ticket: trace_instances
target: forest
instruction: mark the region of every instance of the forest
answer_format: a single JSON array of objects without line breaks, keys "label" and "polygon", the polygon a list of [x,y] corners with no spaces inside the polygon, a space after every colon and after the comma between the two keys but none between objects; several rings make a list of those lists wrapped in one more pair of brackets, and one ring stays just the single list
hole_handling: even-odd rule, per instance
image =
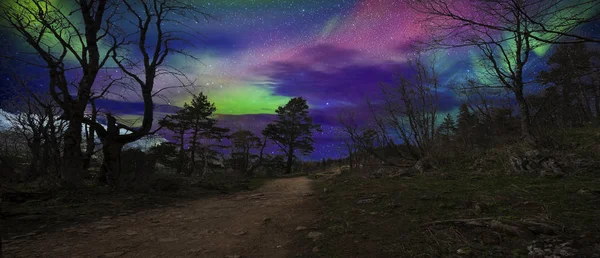
[{"label": "forest", "polygon": [[[314,4],[334,13],[323,14],[306,3],[242,3],[166,0],[16,0],[0,2],[0,79],[0,196],[1,204],[0,257],[554,257],[597,257],[600,252],[599,191],[600,143],[600,0],[514,0],[468,1],[418,0],[411,3],[367,0],[334,5]],[[280,11],[295,8],[292,33],[307,33],[301,23],[318,22],[303,16],[307,10],[326,22],[323,31],[307,37],[319,40],[289,39],[280,31],[245,15]],[[209,26],[242,34],[228,18],[266,34],[255,47],[252,33],[232,39],[217,33]],[[383,39],[395,40],[399,36],[403,42],[393,42],[393,50],[378,45]],[[382,28],[391,18],[409,29]],[[274,41],[279,44],[268,51],[261,49]],[[286,48],[301,41],[300,50]],[[365,33],[360,26],[372,29],[374,34]]]}]

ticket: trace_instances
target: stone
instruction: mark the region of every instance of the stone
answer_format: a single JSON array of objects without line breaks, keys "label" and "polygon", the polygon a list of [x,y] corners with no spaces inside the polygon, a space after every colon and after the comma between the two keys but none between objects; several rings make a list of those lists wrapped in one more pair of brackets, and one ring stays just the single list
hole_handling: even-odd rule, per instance
[{"label": "stone", "polygon": [[316,247],[313,247],[312,251],[313,253],[317,253],[320,252],[320,248],[318,246],[314,246]]},{"label": "stone", "polygon": [[298,231],[302,231],[308,229],[304,226],[299,226],[294,230]]},{"label": "stone", "polygon": [[138,233],[134,231],[130,230],[128,230],[124,233],[129,236],[133,236],[138,235]]},{"label": "stone", "polygon": [[413,167],[416,170],[421,173],[423,173],[432,168],[434,167],[429,163],[430,162],[426,159],[421,159],[417,161]]},{"label": "stone", "polygon": [[468,248],[461,248],[457,250],[457,254],[460,255],[469,255],[470,253],[470,249]]},{"label": "stone", "polygon": [[232,235],[237,236],[247,235],[246,234],[248,233],[245,231],[240,231],[232,233]]},{"label": "stone", "polygon": [[307,238],[309,238],[313,240],[313,241],[317,241],[319,239],[323,236],[323,233],[314,231],[312,231],[307,234]]},{"label": "stone", "polygon": [[226,258],[241,258],[241,256],[236,254],[237,255],[227,255]]}]

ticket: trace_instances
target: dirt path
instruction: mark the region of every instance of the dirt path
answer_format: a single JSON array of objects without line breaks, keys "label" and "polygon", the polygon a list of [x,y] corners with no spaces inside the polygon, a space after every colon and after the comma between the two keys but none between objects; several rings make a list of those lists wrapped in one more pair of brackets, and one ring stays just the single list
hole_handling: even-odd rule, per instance
[{"label": "dirt path", "polygon": [[311,194],[310,180],[302,177],[269,181],[258,190],[225,196],[220,196],[179,204],[173,207],[144,211],[124,216],[106,217],[97,222],[64,229],[63,231],[39,235],[27,240],[16,240],[5,243],[5,257],[235,257],[295,257],[292,239],[299,234],[307,233],[296,231],[296,227],[307,225],[314,217],[316,205]]}]

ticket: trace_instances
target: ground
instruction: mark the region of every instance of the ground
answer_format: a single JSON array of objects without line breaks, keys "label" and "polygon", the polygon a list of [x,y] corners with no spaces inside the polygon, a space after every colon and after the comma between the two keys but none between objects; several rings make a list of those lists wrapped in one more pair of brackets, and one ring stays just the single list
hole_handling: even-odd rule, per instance
[{"label": "ground", "polygon": [[51,232],[21,236],[4,242],[5,257],[221,257],[295,257],[294,240],[302,232],[295,229],[299,226],[304,226],[314,222],[316,205],[312,192],[311,180],[304,177],[297,177],[266,181],[259,189],[227,195],[220,195],[176,204],[161,208],[139,211],[131,214],[125,213],[115,216],[104,216],[101,220],[89,223],[77,224]]},{"label": "ground", "polygon": [[[316,181],[322,209],[317,223],[308,226],[319,230],[324,235],[319,241],[297,240],[304,245],[303,257],[529,257],[600,257],[600,187],[600,176],[596,173],[567,175],[561,178],[548,178],[532,175],[511,176],[507,175],[488,176],[457,172],[451,173],[414,174],[407,176],[372,177],[374,169],[365,169],[360,172],[347,173],[337,178]],[[537,229],[539,225],[547,226],[544,230]],[[315,245],[319,252],[311,252]]]},{"label": "ground", "polygon": [[[462,173],[386,174],[373,173],[376,168],[339,174],[337,170],[311,175],[314,180],[303,177],[266,180],[255,190],[175,202],[153,209],[144,208],[134,212],[115,211],[112,215],[97,215],[98,220],[81,220],[49,228],[39,220],[34,224],[43,229],[28,231],[7,237],[4,245],[6,257],[304,257],[550,257],[554,258],[575,257],[600,257],[600,187],[600,176],[594,171],[587,173],[572,173],[560,178],[549,178],[532,175],[482,175]],[[106,212],[107,207],[132,207],[130,203],[108,206],[68,206],[57,210],[69,210],[73,213],[90,212]],[[34,215],[11,215],[2,228],[11,228]],[[68,213],[41,212],[47,216],[57,213],[64,217]],[[106,196],[99,196],[99,200],[112,201]]]}]

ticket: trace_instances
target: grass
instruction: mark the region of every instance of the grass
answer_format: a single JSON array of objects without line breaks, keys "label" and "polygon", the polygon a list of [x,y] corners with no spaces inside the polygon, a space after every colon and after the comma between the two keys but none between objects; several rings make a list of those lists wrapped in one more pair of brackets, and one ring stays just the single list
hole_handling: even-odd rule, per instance
[{"label": "grass", "polygon": [[[434,221],[491,217],[509,221],[518,221],[522,219],[533,219],[556,226],[558,233],[552,236],[538,235],[538,239],[554,238],[564,242],[572,239],[580,257],[588,257],[600,251],[594,245],[600,241],[600,217],[600,176],[571,176],[559,179],[524,176],[497,176],[491,177],[458,175],[442,178],[423,175],[395,180],[385,179],[366,179],[356,173],[316,184],[324,208],[322,218],[313,227],[324,233],[325,237],[316,243],[321,251],[304,255],[310,257],[452,257],[456,256],[477,257],[528,257],[527,246],[531,244],[518,236],[496,231],[485,227],[477,227],[452,223],[428,226],[422,225]],[[302,240],[306,250],[311,250],[315,243],[307,240]]]}]

